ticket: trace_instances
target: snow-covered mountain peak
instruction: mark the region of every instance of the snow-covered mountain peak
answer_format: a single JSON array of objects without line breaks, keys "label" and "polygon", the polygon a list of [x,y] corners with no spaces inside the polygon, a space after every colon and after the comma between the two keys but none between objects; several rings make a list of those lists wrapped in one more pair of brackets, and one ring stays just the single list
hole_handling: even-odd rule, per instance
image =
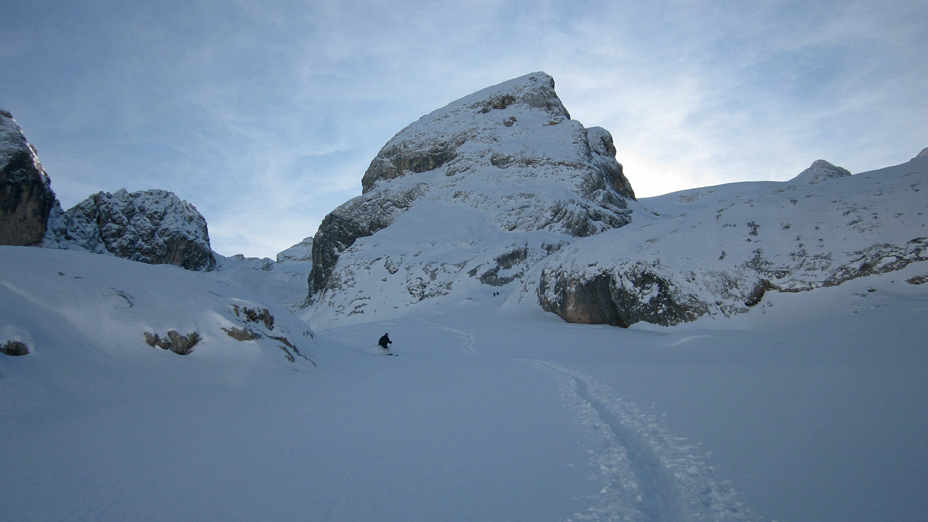
[{"label": "snow-covered mountain peak", "polygon": [[[328,292],[325,301],[338,313],[357,312],[356,300],[370,301],[372,288],[388,286],[404,305],[451,292],[460,282],[476,280],[492,288],[517,280],[529,266],[562,243],[629,224],[634,193],[616,158],[612,136],[603,128],[587,128],[571,118],[554,91],[554,80],[545,73],[534,73],[476,92],[418,119],[388,141],[362,177],[363,194],[343,204],[326,217],[314,237],[309,299],[317,303]],[[378,273],[368,284],[359,284],[360,272]],[[375,308],[395,308],[395,304],[384,301]]]},{"label": "snow-covered mountain peak", "polygon": [[[514,134],[530,121],[523,113],[538,112],[532,120],[540,119],[549,125],[569,119],[569,114],[554,92],[554,79],[544,73],[534,73],[487,88],[453,102],[422,117],[402,130],[387,143],[373,160],[362,178],[363,192],[371,190],[376,182],[436,169],[456,160],[448,175],[452,175],[464,170],[460,164],[467,151],[460,149],[467,144],[472,154],[482,144],[487,149],[505,138],[503,134]],[[512,129],[518,121],[518,116],[524,116],[518,128]]]},{"label": "snow-covered mountain peak", "polygon": [[924,148],[915,158],[912,159],[919,158],[928,157],[928,147]]},{"label": "snow-covered mountain peak", "polygon": [[290,261],[301,262],[311,262],[311,254],[313,239],[312,235],[305,238],[300,242],[280,252],[276,256],[276,260],[278,263]]},{"label": "snow-covered mountain peak", "polygon": [[846,169],[834,165],[825,160],[820,159],[813,162],[811,166],[800,173],[789,182],[792,184],[816,184],[829,179],[851,176],[851,173]]},{"label": "snow-covered mountain peak", "polygon": [[[572,168],[589,163],[594,156],[605,155],[614,162],[615,152],[611,136],[600,128],[591,137],[579,122],[573,121],[554,90],[554,79],[547,74],[539,72],[520,77],[483,90],[458,100],[421,118],[401,131],[388,142],[373,160],[362,178],[363,192],[370,191],[379,182],[440,169],[447,176],[465,175],[481,169],[494,168],[509,176],[524,174],[523,170],[510,167],[531,167],[533,171],[547,167]],[[608,184],[624,196],[633,198],[634,194],[621,172],[621,168],[611,165],[602,172]]]}]

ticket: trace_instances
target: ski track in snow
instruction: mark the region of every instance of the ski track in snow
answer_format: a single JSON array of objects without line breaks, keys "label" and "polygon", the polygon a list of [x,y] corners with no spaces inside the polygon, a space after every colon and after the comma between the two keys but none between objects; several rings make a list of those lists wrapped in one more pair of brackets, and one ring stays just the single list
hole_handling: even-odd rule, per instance
[{"label": "ski track in snow", "polygon": [[616,396],[608,386],[590,377],[558,364],[526,359],[530,365],[553,374],[566,401],[583,426],[588,429],[591,456],[590,465],[598,470],[591,478],[605,484],[600,491],[588,499],[591,503],[586,513],[578,513],[565,521],[624,521],[633,522],[656,521],[750,521],[750,510],[741,503],[730,483],[713,476],[713,468],[693,453],[698,447],[668,433],[651,415],[643,413],[634,405]]},{"label": "ski track in snow", "polygon": [[434,322],[424,318],[421,319],[422,323],[430,327],[441,330],[450,332],[455,335],[463,338],[463,342],[461,345],[461,351],[465,354],[480,357],[485,357],[484,354],[476,350],[475,345],[476,343],[474,334],[469,332]]},{"label": "ski track in snow", "polygon": [[[644,413],[635,405],[619,397],[604,383],[560,364],[540,360],[524,359],[529,365],[553,375],[567,404],[587,431],[591,457],[589,465],[597,470],[590,478],[605,485],[599,492],[588,498],[590,505],[585,513],[578,513],[562,521],[685,522],[694,521],[733,522],[753,520],[750,509],[743,505],[737,492],[729,482],[714,476],[714,469],[694,453],[699,447],[667,432],[653,416]],[[462,338],[461,351],[468,355],[482,357],[486,356],[475,349],[475,334],[427,320],[422,320],[429,326],[450,332]]]}]

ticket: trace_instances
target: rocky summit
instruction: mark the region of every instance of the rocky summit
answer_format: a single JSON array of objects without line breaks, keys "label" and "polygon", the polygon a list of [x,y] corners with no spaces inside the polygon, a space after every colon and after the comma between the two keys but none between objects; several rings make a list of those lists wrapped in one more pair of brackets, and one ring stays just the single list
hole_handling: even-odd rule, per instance
[{"label": "rocky summit", "polygon": [[55,202],[55,197],[50,187],[50,180],[39,161],[35,150],[27,141],[21,129],[9,112],[0,109],[0,245],[33,245],[41,243],[46,229],[49,213]]},{"label": "rocky summit", "polygon": [[378,302],[378,295],[402,295],[408,306],[476,284],[496,289],[520,279],[536,262],[570,241],[624,226],[630,222],[635,195],[615,156],[616,150],[609,132],[601,128],[586,128],[572,118],[556,94],[552,77],[539,71],[469,95],[427,115],[403,129],[382,148],[362,177],[363,194],[345,203],[325,217],[313,241],[309,302],[346,314],[380,311],[387,301]]}]

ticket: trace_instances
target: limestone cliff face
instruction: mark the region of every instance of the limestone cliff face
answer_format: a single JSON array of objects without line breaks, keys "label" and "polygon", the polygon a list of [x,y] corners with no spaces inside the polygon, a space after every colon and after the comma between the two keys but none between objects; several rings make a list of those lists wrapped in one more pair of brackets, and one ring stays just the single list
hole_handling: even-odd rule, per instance
[{"label": "limestone cliff face", "polygon": [[9,112],[0,110],[0,245],[35,245],[41,243],[45,233],[49,214],[55,202],[55,196],[50,187],[50,180],[39,161],[35,150],[27,141],[22,131]]},{"label": "limestone cliff face", "polygon": [[[393,137],[373,160],[362,178],[363,194],[337,208],[325,218],[314,237],[310,283],[310,301],[330,290],[343,289],[357,269],[345,256],[361,249],[357,240],[378,234],[402,219],[407,221],[438,207],[441,220],[458,215],[462,220],[477,215],[492,229],[508,235],[512,240],[498,248],[486,246],[488,240],[456,227],[414,234],[424,254],[433,243],[466,242],[474,248],[424,270],[423,275],[413,276],[406,290],[415,299],[448,292],[454,283],[430,284],[437,279],[471,278],[484,281],[512,280],[513,275],[494,279],[486,271],[523,271],[556,243],[624,226],[632,219],[628,204],[635,195],[615,156],[616,150],[609,132],[600,128],[586,128],[571,117],[554,91],[554,80],[545,73],[533,73],[477,92],[420,118]],[[527,246],[522,234],[545,231],[561,237]],[[511,252],[525,250],[516,268],[494,265],[493,258],[509,259]],[[485,252],[484,261],[476,262],[477,252]],[[435,286],[435,292],[421,290]]]}]

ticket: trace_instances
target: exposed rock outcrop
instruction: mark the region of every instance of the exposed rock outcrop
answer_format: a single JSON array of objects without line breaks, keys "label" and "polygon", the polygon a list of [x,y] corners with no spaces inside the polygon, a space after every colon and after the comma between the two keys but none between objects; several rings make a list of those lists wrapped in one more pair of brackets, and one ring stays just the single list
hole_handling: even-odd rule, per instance
[{"label": "exposed rock outcrop", "polygon": [[45,234],[49,214],[55,202],[55,196],[50,187],[50,180],[39,161],[35,150],[27,141],[22,131],[9,112],[0,109],[0,245],[37,245],[41,242]]},{"label": "exposed rock outcrop", "polygon": [[181,355],[188,355],[194,351],[194,347],[201,340],[201,336],[196,331],[186,335],[179,334],[176,330],[170,330],[164,338],[160,337],[158,334],[147,331],[143,333],[145,341],[149,346],[158,347],[164,350],[168,350]]},{"label": "exposed rock outcrop", "polygon": [[605,270],[588,277],[547,270],[543,272],[538,292],[542,309],[555,313],[568,322],[586,324],[607,324],[624,328],[641,321],[666,326],[694,320],[707,312],[709,308],[695,295],[686,293],[675,285],[672,277],[666,277],[646,264],[638,263],[620,272]]},{"label": "exposed rock outcrop", "polygon": [[[374,158],[362,179],[362,195],[344,204],[325,217],[313,240],[309,303],[331,289],[343,291],[354,286],[358,272],[386,271],[379,281],[403,280],[403,288],[413,302],[451,292],[457,281],[472,278],[496,287],[513,281],[544,256],[551,245],[629,224],[634,193],[615,157],[616,151],[611,135],[602,128],[585,128],[571,117],[554,91],[554,79],[543,73],[534,73],[479,91],[420,118],[393,137]],[[403,238],[417,259],[380,261],[371,249],[378,241],[360,245],[360,239],[378,235],[401,220],[427,225],[412,238]],[[444,259],[425,262],[423,255],[440,245],[449,245]],[[357,311],[356,298],[329,299],[330,305]],[[508,236],[502,243],[490,242],[487,234]],[[462,229],[460,223],[474,219],[473,230]],[[521,252],[515,261],[505,256],[515,248]],[[554,234],[557,238],[529,236],[536,232]],[[442,230],[438,222],[449,224]],[[350,252],[352,261],[343,259]]]},{"label": "exposed rock outcrop", "polygon": [[213,270],[217,265],[211,249],[206,221],[193,205],[181,200],[175,193],[161,190],[150,190],[130,193],[123,189],[112,194],[104,192],[97,193],[65,212],[53,212],[44,246],[54,248],[79,249],[101,254],[108,254],[149,264],[172,264],[191,270]]},{"label": "exposed rock outcrop", "polygon": [[357,239],[370,236],[390,225],[398,214],[409,208],[410,204],[427,191],[427,184],[418,184],[406,189],[394,192],[382,191],[363,197],[355,198],[340,206],[324,218],[314,238],[311,254],[313,266],[309,279],[310,296],[318,291],[324,290],[341,253],[354,244]]}]

